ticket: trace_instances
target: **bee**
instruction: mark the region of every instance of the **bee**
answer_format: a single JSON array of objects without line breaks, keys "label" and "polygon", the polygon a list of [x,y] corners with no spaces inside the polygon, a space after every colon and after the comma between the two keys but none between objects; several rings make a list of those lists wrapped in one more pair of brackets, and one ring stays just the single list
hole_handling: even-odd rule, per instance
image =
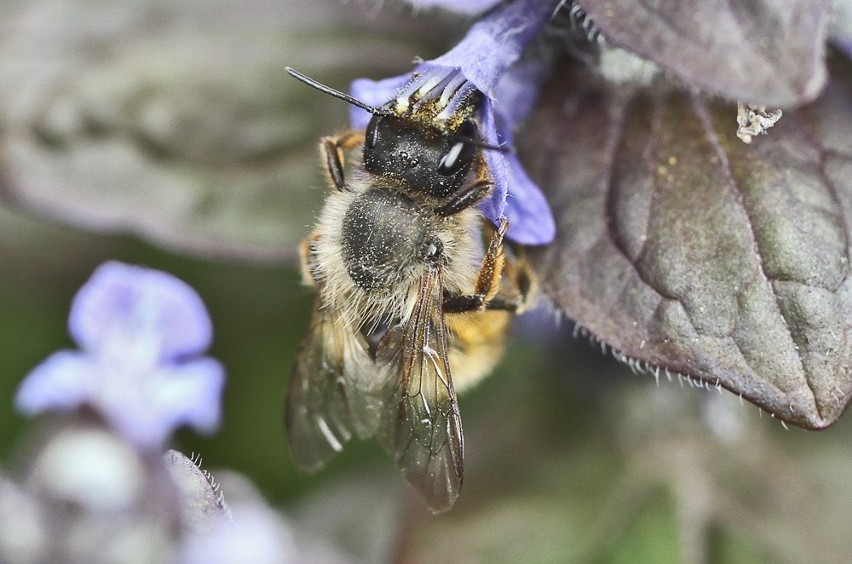
[{"label": "bee", "polygon": [[376,437],[435,513],[453,506],[462,485],[464,449],[456,388],[470,385],[491,371],[502,353],[511,314],[522,310],[529,301],[533,277],[523,261],[508,264],[502,241],[509,223],[504,219],[491,231],[486,245],[477,236],[485,220],[475,206],[489,193],[492,185],[482,150],[498,150],[478,138],[477,114],[484,96],[458,74],[450,73],[443,81],[406,89],[382,106],[374,107],[288,68],[290,75],[319,90],[372,113],[367,129],[321,139],[320,151],[331,189],[313,232],[300,246],[304,282],[316,288],[312,320],[298,351],[287,399],[285,418],[291,452],[299,469],[316,472],[353,436]]}]

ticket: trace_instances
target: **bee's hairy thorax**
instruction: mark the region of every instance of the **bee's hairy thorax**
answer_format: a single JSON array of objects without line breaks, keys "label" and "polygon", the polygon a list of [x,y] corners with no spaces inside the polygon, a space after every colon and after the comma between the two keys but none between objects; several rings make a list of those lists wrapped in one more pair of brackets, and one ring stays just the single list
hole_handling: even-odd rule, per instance
[{"label": "bee's hairy thorax", "polygon": [[478,243],[471,237],[480,213],[472,208],[448,217],[435,214],[423,203],[389,185],[375,184],[347,192],[338,192],[330,196],[321,214],[311,251],[317,259],[311,261],[311,277],[322,287],[325,306],[343,312],[345,323],[358,327],[373,324],[389,316],[402,322],[410,316],[422,276],[426,269],[441,268],[444,276],[444,287],[452,293],[470,286],[475,276]]}]

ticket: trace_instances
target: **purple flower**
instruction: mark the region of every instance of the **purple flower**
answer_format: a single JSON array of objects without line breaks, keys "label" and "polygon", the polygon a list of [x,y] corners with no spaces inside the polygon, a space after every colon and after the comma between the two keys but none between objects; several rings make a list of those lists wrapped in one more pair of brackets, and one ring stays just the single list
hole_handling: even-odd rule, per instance
[{"label": "purple flower", "polygon": [[[539,85],[546,73],[546,64],[540,61],[519,61],[524,47],[539,33],[557,3],[538,0],[517,0],[494,11],[474,24],[461,42],[441,57],[418,64],[413,74],[376,81],[361,79],[354,81],[351,88],[352,95],[369,105],[380,106],[395,98],[405,99],[414,92],[441,88],[449,82],[453,87],[458,87],[456,74],[485,94],[486,99],[481,110],[481,133],[488,145],[511,146],[513,129],[531,110],[537,98]],[[484,214],[495,222],[504,215],[510,220],[510,227],[507,236],[519,243],[532,245],[549,243],[555,235],[555,224],[548,204],[537,185],[530,179],[515,154],[485,149],[484,154],[495,184],[491,197],[481,205]],[[364,110],[353,107],[350,116],[354,128],[364,129],[372,116]]]},{"label": "purple flower", "polygon": [[192,288],[168,273],[109,261],[98,268],[74,298],[69,319],[69,332],[81,350],[65,350],[55,353],[34,369],[21,384],[16,399],[18,410],[29,415],[51,410],[68,411],[87,405],[97,411],[117,433],[136,446],[143,448],[159,448],[176,427],[186,423],[203,432],[215,431],[220,417],[220,399],[224,381],[224,368],[214,359],[201,356],[211,342],[212,326],[204,304]]},{"label": "purple flower", "polygon": [[182,564],[225,564],[237,562],[280,563],[290,563],[310,561],[303,558],[289,525],[281,516],[261,502],[257,502],[237,507],[236,523],[221,521],[207,534],[187,535],[178,551],[176,561]]},{"label": "purple flower", "polygon": [[424,9],[436,7],[459,13],[470,14],[479,14],[497,5],[502,0],[455,0],[451,1],[443,0],[407,0],[409,4],[419,9]]}]

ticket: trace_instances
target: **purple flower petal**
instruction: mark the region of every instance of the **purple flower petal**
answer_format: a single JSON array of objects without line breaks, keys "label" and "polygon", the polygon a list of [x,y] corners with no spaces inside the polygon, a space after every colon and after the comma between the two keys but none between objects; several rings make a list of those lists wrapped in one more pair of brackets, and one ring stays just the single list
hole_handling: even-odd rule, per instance
[{"label": "purple flower petal", "polygon": [[557,3],[538,0],[516,0],[490,14],[474,24],[460,43],[443,55],[419,66],[441,66],[449,69],[460,68],[465,77],[490,98],[495,99],[495,88],[507,70],[519,60],[524,48],[534,37],[538,35],[552,13]]},{"label": "purple flower petal", "polygon": [[300,554],[298,545],[287,522],[272,509],[260,503],[247,503],[233,508],[235,523],[221,522],[216,525],[209,534],[188,535],[184,540],[175,561],[181,564],[227,564],[237,562],[279,563],[314,561]]},{"label": "purple flower petal", "polygon": [[[433,60],[419,64],[412,75],[404,75],[377,81],[362,79],[354,81],[351,87],[351,95],[371,106],[380,107],[395,99],[405,100],[417,90],[427,90],[460,69],[462,77],[487,96],[481,111],[481,134],[487,144],[511,147],[512,128],[529,114],[537,99],[539,86],[546,75],[547,65],[539,61],[518,63],[523,49],[529,41],[537,35],[557,3],[532,0],[517,0],[493,12],[473,25],[463,40],[447,53]],[[524,244],[547,244],[555,236],[555,226],[550,209],[540,190],[526,173],[516,156],[486,149],[484,153],[495,186],[489,198],[480,205],[483,213],[496,223],[503,214],[510,219],[509,238]],[[353,128],[365,129],[372,116],[366,111],[353,107],[350,114]]]},{"label": "purple flower petal", "polygon": [[[486,150],[483,154],[494,184],[491,192],[487,199],[480,204],[480,208],[484,215],[490,219],[496,224],[505,213],[506,204],[509,191],[509,176],[505,154],[498,151]],[[498,146],[511,140],[504,137],[505,132],[497,128],[497,119],[491,100],[486,100],[481,111],[481,134],[488,143]],[[510,230],[517,229],[514,225],[510,225]]]},{"label": "purple flower petal", "polygon": [[[124,386],[110,390],[101,387],[98,394],[98,404],[111,426],[132,443],[141,446],[159,446],[166,440],[173,430],[185,424],[201,432],[210,433],[217,428],[220,416],[220,399],[224,384],[224,370],[220,363],[210,358],[202,358],[182,365],[166,365],[148,373],[139,375],[141,381],[133,388]],[[142,403],[135,398],[140,395],[146,398]]]},{"label": "purple flower petal", "polygon": [[[382,105],[396,96],[396,94],[411,77],[407,74],[376,81],[365,79],[356,79],[350,86],[350,95],[371,106],[377,107]],[[365,129],[373,115],[357,106],[350,106],[350,121],[353,129]]]},{"label": "purple flower petal", "polygon": [[[420,63],[414,71],[425,75],[420,82],[424,82],[436,73],[444,74],[460,68],[466,79],[488,97],[499,101],[499,96],[495,96],[495,90],[505,74],[519,59],[524,48],[541,30],[557,3],[538,0],[516,0],[475,23],[462,40],[452,49],[438,58]],[[380,106],[398,95],[403,86],[411,82],[411,75],[407,74],[377,81],[358,79],[352,83],[350,91],[353,96],[371,106]],[[358,129],[365,128],[371,116],[366,111],[353,107],[350,115],[353,127]],[[541,68],[529,66],[527,72],[540,73]],[[507,106],[499,104],[499,111],[511,111]],[[537,80],[531,83],[537,90]],[[521,104],[526,108],[532,104]]]},{"label": "purple flower petal", "polygon": [[90,390],[88,383],[89,375],[96,371],[96,366],[87,355],[76,351],[65,350],[54,353],[34,369],[21,384],[16,395],[16,408],[25,415],[33,415],[48,410],[69,411],[77,408],[87,400]]},{"label": "purple flower petal", "polygon": [[470,14],[479,14],[497,5],[502,0],[407,0],[409,4],[419,9],[424,9],[437,7],[452,11],[459,13]]},{"label": "purple flower petal", "polygon": [[21,384],[16,400],[18,409],[27,415],[49,410],[66,411],[87,405],[99,412],[111,427],[132,444],[144,448],[159,447],[177,426],[187,424],[203,432],[215,430],[220,416],[220,400],[224,382],[224,369],[215,359],[198,356],[211,341],[212,327],[202,301],[192,288],[168,273],[112,262],[100,267],[78,293],[73,302],[70,322],[71,332],[82,351],[59,351],[35,368]]},{"label": "purple flower petal", "polygon": [[[529,177],[520,161],[515,153],[503,153],[496,151],[485,151],[484,155],[495,184],[492,194],[481,206],[483,214],[496,223],[502,214],[510,221],[507,237],[516,242],[526,245],[537,245],[549,243],[555,236],[555,223],[549,204],[538,186]],[[483,129],[490,132],[492,128],[496,130],[496,138],[502,143],[512,147],[512,137],[508,129],[502,126],[500,117],[492,118],[493,112],[485,111],[483,118]]]},{"label": "purple flower petal", "polygon": [[509,126],[513,126],[527,118],[535,107],[538,101],[540,88],[549,75],[550,69],[550,62],[537,58],[527,58],[510,67],[497,84],[493,100],[495,105]]},{"label": "purple flower petal", "polygon": [[530,179],[521,163],[515,154],[509,154],[504,156],[507,162],[508,182],[511,189],[508,195],[504,213],[510,224],[507,237],[523,245],[539,245],[548,243],[554,239],[556,231],[555,221],[549,204],[538,186]]},{"label": "purple flower petal", "polygon": [[116,343],[123,347],[131,343],[144,344],[147,350],[135,350],[134,354],[153,354],[161,361],[198,353],[209,347],[212,336],[212,327],[204,304],[192,288],[178,279],[163,272],[115,262],[107,262],[98,268],[74,298],[69,319],[69,332],[80,347],[91,352],[100,351],[109,344]]}]

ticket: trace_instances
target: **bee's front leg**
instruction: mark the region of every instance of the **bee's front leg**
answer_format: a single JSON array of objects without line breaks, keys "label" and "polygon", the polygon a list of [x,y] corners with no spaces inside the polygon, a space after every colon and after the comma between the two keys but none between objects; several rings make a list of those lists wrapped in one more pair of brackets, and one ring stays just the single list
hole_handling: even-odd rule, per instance
[{"label": "bee's front leg", "polygon": [[341,135],[334,137],[323,137],[321,141],[320,148],[327,171],[332,182],[338,191],[349,190],[345,182],[344,168],[345,164],[345,151],[353,148],[364,142],[364,131],[349,130]]},{"label": "bee's front leg", "polygon": [[436,210],[437,215],[448,216],[453,215],[476,204],[486,196],[491,190],[494,184],[493,180],[484,158],[480,155],[477,159],[476,164],[476,177],[474,182],[461,188],[449,196],[446,202]]},{"label": "bee's front leg", "polygon": [[446,203],[436,210],[437,215],[448,216],[453,215],[476,204],[479,201],[491,190],[492,182],[486,179],[474,183],[453,194]]},{"label": "bee's front leg", "polygon": [[307,286],[315,286],[317,279],[317,272],[316,257],[314,251],[314,245],[317,238],[316,233],[312,233],[308,238],[302,240],[299,245],[300,268],[302,277],[302,283]]}]

